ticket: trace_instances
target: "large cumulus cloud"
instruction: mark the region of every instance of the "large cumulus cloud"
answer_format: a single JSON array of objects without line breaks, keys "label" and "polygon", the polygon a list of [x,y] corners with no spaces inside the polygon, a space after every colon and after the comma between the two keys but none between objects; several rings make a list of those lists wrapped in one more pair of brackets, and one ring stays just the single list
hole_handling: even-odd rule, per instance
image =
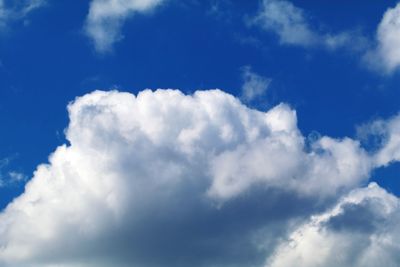
[{"label": "large cumulus cloud", "polygon": [[68,106],[70,122],[65,134],[69,144],[58,147],[49,158],[49,163],[40,165],[22,195],[14,200],[0,215],[0,265],[9,267],[34,266],[151,266],[262,266],[277,245],[295,225],[306,222],[311,215],[323,211],[340,196],[366,183],[372,169],[378,166],[374,156],[364,150],[358,141],[348,138],[336,139],[325,136],[313,141],[305,139],[297,127],[296,112],[284,103],[266,112],[249,109],[234,97],[219,90],[199,91],[191,95],[185,95],[177,90],[146,90],[136,96],[130,93],[97,91],[77,99]]}]

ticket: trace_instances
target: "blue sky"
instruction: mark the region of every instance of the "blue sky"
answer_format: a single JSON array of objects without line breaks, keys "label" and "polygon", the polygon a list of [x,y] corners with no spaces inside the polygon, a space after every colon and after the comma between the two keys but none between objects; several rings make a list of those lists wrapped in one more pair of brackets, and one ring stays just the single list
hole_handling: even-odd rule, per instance
[{"label": "blue sky", "polygon": [[[3,210],[16,197],[23,199],[25,183],[40,176],[32,174],[40,164],[49,162],[48,158],[59,146],[78,147],[98,142],[87,141],[84,129],[81,138],[73,123],[73,115],[67,113],[67,105],[84,94],[89,98],[94,90],[115,90],[136,94],[145,89],[178,89],[188,98],[197,90],[219,89],[237,98],[247,107],[267,113],[275,108],[291,120],[290,110],[297,114],[297,123],[294,132],[298,131],[304,141],[304,151],[316,155],[334,144],[312,148],[326,136],[335,140],[347,138],[359,144],[361,152],[350,150],[362,158],[350,162],[359,168],[335,193],[313,199],[317,191],[326,192],[323,188],[313,191],[324,178],[305,180],[305,185],[297,185],[293,199],[300,198],[303,208],[296,208],[286,195],[289,185],[268,181],[265,185],[267,194],[276,195],[276,206],[252,208],[254,203],[271,200],[249,185],[244,195],[224,203],[238,193],[223,190],[212,183],[208,191],[202,180],[201,187],[219,207],[220,213],[193,200],[188,200],[187,211],[176,211],[183,219],[178,226],[198,229],[189,237],[207,243],[209,239],[200,239],[201,234],[217,236],[204,250],[195,247],[204,260],[200,261],[190,249],[182,252],[183,245],[177,241],[176,248],[163,255],[157,245],[175,238],[177,225],[171,227],[171,235],[161,240],[142,237],[134,230],[125,242],[140,252],[131,257],[112,252],[121,262],[113,266],[124,266],[138,262],[144,266],[157,266],[159,262],[151,262],[146,255],[152,253],[165,261],[165,266],[179,266],[171,258],[181,249],[183,262],[191,262],[192,266],[290,266],[290,260],[301,252],[291,252],[269,235],[283,238],[295,235],[297,230],[277,226],[257,213],[265,211],[273,218],[282,205],[291,211],[279,216],[287,224],[299,223],[299,228],[308,231],[312,224],[306,219],[322,212],[333,217],[335,207],[341,207],[343,216],[357,208],[365,214],[392,222],[400,212],[390,206],[388,215],[379,213],[367,194],[378,195],[383,203],[399,195],[400,145],[395,143],[400,130],[396,125],[399,111],[400,55],[400,10],[397,1],[349,1],[345,3],[313,1],[256,0],[252,1],[214,0],[199,1],[195,0],[118,0],[113,8],[110,0],[74,1],[61,0],[26,1],[0,1],[0,120],[2,127],[0,142],[0,205]],[[62,249],[57,250],[54,257],[36,250],[24,258],[14,258],[6,248],[0,256],[0,262],[8,266],[51,266],[62,263],[66,266],[91,266],[96,263],[96,254],[109,247],[97,247],[87,244],[85,255],[77,255],[72,249],[63,257]],[[266,241],[262,243],[273,255],[244,249],[249,239],[239,241],[234,232],[242,228],[249,232],[256,228],[258,233],[267,226],[275,229],[273,234],[264,233]],[[127,165],[159,166],[156,153],[139,160],[127,149]],[[233,214],[251,209],[250,220],[239,220],[237,225],[229,224],[226,236],[220,233],[229,219],[237,219]],[[176,200],[168,199],[166,206],[191,196],[186,190],[196,190],[190,186],[179,187]],[[98,144],[111,142],[101,153],[109,153],[110,163],[122,156],[114,157],[113,138],[109,137]],[[228,100],[217,102],[209,101],[217,111],[237,107]],[[332,251],[339,250],[328,242],[345,239],[341,231],[339,236],[320,237]],[[324,258],[325,265],[305,261],[297,266],[337,266],[332,259]],[[168,126],[147,125],[141,126],[150,137],[152,128],[168,133]],[[7,247],[18,250],[17,238],[7,232]],[[227,169],[235,169],[221,153],[212,166],[218,162]],[[162,111],[158,116],[167,118],[165,124],[178,128],[182,126]],[[222,121],[210,122],[210,127],[223,121],[237,131],[234,116]],[[210,248],[223,246],[234,240],[239,247],[227,246],[226,251],[218,250],[212,253]],[[385,257],[388,267],[400,261],[388,252]],[[109,226],[104,226],[115,243],[121,242],[121,232],[113,236]],[[164,209],[151,204],[148,210],[174,212],[170,205]],[[134,220],[143,231],[160,231],[155,222],[147,229]],[[71,103],[70,110],[80,110],[84,100]],[[5,227],[0,216],[0,235],[6,235],[2,228],[13,230],[13,225]],[[370,262],[374,262],[370,248],[362,248]],[[139,241],[149,240],[141,250],[135,242],[135,235]],[[64,169],[49,175],[68,177]],[[252,181],[261,182],[251,175],[238,188]],[[208,135],[204,135],[204,143],[225,146],[215,141],[207,141]],[[122,226],[110,227],[117,232],[129,231]],[[200,204],[200,216],[189,211]],[[173,102],[173,98],[155,93],[154,98],[160,97]],[[200,224],[184,223],[193,220],[202,215]],[[200,229],[213,226],[217,230],[204,233]],[[399,237],[400,231],[393,225],[393,238]],[[53,241],[62,244],[62,237],[56,235]],[[331,168],[314,164],[310,169]],[[247,250],[235,258],[235,250]],[[102,259],[107,267],[114,259]],[[261,158],[260,164],[268,164],[268,158]],[[252,169],[251,165],[244,164],[241,170]],[[88,131],[94,131],[89,117]],[[236,159],[244,163],[251,156]],[[384,251],[397,250],[393,248],[379,247]],[[173,225],[168,216],[160,217]],[[353,203],[349,199],[367,198]],[[145,149],[133,146],[133,152]],[[367,186],[374,180],[379,186]],[[253,90],[249,97],[245,97],[247,90]],[[352,266],[366,266],[360,261]],[[360,213],[349,214],[351,220]],[[257,121],[254,127],[263,131]],[[179,168],[190,168],[181,162]],[[96,235],[102,241],[107,235]],[[322,228],[329,224],[318,221]],[[57,159],[48,166],[57,166]],[[364,159],[364,153],[374,159]],[[37,247],[45,249],[51,243]],[[151,203],[147,198],[138,200]],[[269,151],[280,155],[282,151]],[[160,160],[171,161],[168,156]],[[66,139],[66,131],[72,133]],[[118,172],[117,177],[126,177]],[[216,171],[214,179],[221,173]],[[126,126],[119,125],[118,131]],[[137,116],[133,113],[126,118]]]}]

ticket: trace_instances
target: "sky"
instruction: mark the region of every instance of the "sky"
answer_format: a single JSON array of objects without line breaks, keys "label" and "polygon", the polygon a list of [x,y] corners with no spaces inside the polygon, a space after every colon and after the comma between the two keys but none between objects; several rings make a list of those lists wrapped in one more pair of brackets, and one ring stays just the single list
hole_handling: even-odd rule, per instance
[{"label": "sky", "polygon": [[400,2],[385,0],[364,1],[272,0],[89,0],[85,1],[51,0],[0,0],[0,208],[0,266],[9,267],[154,267],[281,267],[398,266],[400,261],[400,180],[400,89]]}]

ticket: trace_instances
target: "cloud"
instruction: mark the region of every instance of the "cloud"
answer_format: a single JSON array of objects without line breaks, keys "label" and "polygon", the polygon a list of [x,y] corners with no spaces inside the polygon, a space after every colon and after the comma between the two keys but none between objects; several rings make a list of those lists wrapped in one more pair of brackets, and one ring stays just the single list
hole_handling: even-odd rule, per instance
[{"label": "cloud", "polygon": [[257,15],[250,22],[251,25],[257,25],[266,31],[271,32],[277,35],[281,44],[300,46],[308,48],[311,47],[322,47],[331,50],[341,48],[358,51],[362,51],[367,46],[367,40],[358,31],[345,31],[337,33],[331,33],[319,30],[311,26],[307,15],[304,10],[292,4],[291,2],[283,0],[263,0],[261,8]]},{"label": "cloud", "polygon": [[372,50],[368,51],[364,57],[364,60],[369,63],[370,67],[378,71],[380,71],[386,74],[389,74],[395,71],[400,65],[400,3],[394,7],[387,10],[384,15],[378,27],[376,35],[376,47]]},{"label": "cloud", "polygon": [[0,187],[13,186],[20,183],[25,182],[26,182],[28,177],[24,174],[21,172],[15,170],[11,170],[10,166],[11,162],[15,159],[16,156],[10,156],[0,160]]},{"label": "cloud", "polygon": [[[310,216],[327,208],[341,196],[367,182],[371,171],[375,167],[373,156],[363,149],[358,141],[348,138],[336,139],[324,136],[308,142],[297,128],[296,112],[284,103],[264,112],[250,109],[234,97],[219,90],[198,91],[191,95],[185,95],[177,90],[146,90],[136,95],[114,91],[97,91],[78,98],[68,106],[70,121],[65,133],[70,145],[59,146],[49,158],[49,163],[39,165],[23,194],[10,203],[0,215],[0,265],[5,267],[36,266],[90,267],[156,266],[261,266],[294,226],[307,221]],[[330,223],[332,229],[340,229],[349,218],[345,216]],[[362,228],[371,231],[380,226],[380,220],[376,220]]]},{"label": "cloud", "polygon": [[400,161],[400,115],[396,115],[391,118],[386,120],[380,119],[374,121],[370,123],[362,125],[358,128],[359,137],[370,146],[376,150],[373,157],[374,164],[379,167],[380,166],[387,166],[393,162],[397,162]]},{"label": "cloud", "polygon": [[311,48],[320,47],[328,50],[343,49],[358,53],[362,61],[366,66],[372,70],[386,74],[390,74],[397,70],[400,65],[400,3],[385,12],[377,28],[375,40],[365,37],[359,30],[347,30],[335,33],[325,31],[313,26],[308,15],[304,10],[285,0],[263,0],[260,10],[256,16],[249,20],[249,25],[255,25],[266,31],[277,35],[281,44]]},{"label": "cloud", "polygon": [[3,29],[8,27],[9,23],[19,20],[23,19],[31,12],[36,9],[45,5],[47,1],[43,0],[30,0],[10,1],[0,0],[0,27]]},{"label": "cloud", "polygon": [[319,215],[313,216],[310,221],[301,226],[292,233],[287,241],[282,242],[274,254],[266,263],[267,267],[295,266],[302,267],[334,267],[339,266],[372,267],[383,265],[391,267],[398,266],[400,247],[398,243],[400,236],[400,228],[398,222],[400,218],[400,203],[398,198],[382,189],[376,183],[371,183],[368,187],[355,190],[339,201],[335,207]]},{"label": "cloud", "polygon": [[253,72],[250,66],[246,66],[242,68],[242,74],[243,82],[244,82],[242,86],[242,97],[241,97],[245,102],[249,102],[264,95],[266,92],[271,82],[271,79],[269,79],[257,74],[257,73]]},{"label": "cloud", "polygon": [[124,23],[128,18],[140,13],[142,14],[151,12],[153,10],[166,0],[91,0],[89,11],[84,28],[86,35],[93,40],[95,48],[98,52],[103,53],[111,51],[113,44],[122,39],[121,30]]},{"label": "cloud", "polygon": [[281,43],[285,44],[289,44],[307,46],[314,44],[318,38],[316,33],[310,29],[310,27],[304,15],[304,11],[287,1],[269,0],[264,0],[262,3],[262,7],[258,15],[255,19],[255,22],[265,30],[275,32],[278,36]]}]

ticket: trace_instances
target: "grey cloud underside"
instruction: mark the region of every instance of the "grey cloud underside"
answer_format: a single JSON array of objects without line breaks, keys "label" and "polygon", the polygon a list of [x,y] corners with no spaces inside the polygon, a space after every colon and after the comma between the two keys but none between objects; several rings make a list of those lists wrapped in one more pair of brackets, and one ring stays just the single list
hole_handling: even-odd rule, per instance
[{"label": "grey cloud underside", "polygon": [[[13,201],[0,215],[0,265],[8,267],[30,266],[103,267],[149,266],[264,266],[268,260],[275,267],[284,247],[282,240],[296,232],[299,225],[307,225],[312,215],[324,213],[351,190],[364,185],[373,169],[399,159],[388,147],[396,146],[397,138],[386,138],[379,149],[371,154],[364,150],[358,141],[349,138],[335,139],[324,136],[307,142],[298,129],[296,114],[288,105],[281,104],[265,112],[249,109],[236,98],[219,90],[199,91],[189,96],[175,90],[146,90],[135,96],[129,93],[97,91],[77,99],[68,106],[70,122],[65,135],[71,144],[58,147],[47,164],[40,165],[22,195]],[[360,218],[378,218],[358,228],[359,232],[368,233],[379,231],[395,212],[384,213],[376,217],[378,207],[372,201],[343,203],[343,214],[319,224],[333,232],[346,233],[360,223]],[[394,137],[396,130],[394,117],[382,126]],[[385,154],[385,161],[377,160],[380,152]],[[393,196],[382,199],[382,203],[388,199],[398,199]]]},{"label": "grey cloud underside", "polygon": [[[222,209],[217,209],[205,204],[193,203],[187,196],[175,205],[169,203],[168,208],[159,203],[154,207],[150,207],[138,218],[129,218],[123,228],[111,229],[110,235],[106,235],[96,242],[87,244],[88,253],[80,260],[89,258],[92,263],[96,265],[100,263],[106,266],[129,266],[134,263],[143,266],[261,266],[266,256],[270,252],[258,247],[261,237],[266,238],[270,245],[276,244],[279,234],[285,234],[288,219],[305,216],[299,212],[305,209],[308,214],[307,208],[292,207],[292,203],[305,204],[311,203],[303,199],[295,199],[288,194],[284,194],[274,197],[265,197],[265,190],[262,195],[258,194],[239,201],[234,201]],[[275,203],[279,201],[284,203],[279,205],[288,211],[279,211],[268,202]],[[182,205],[183,200],[188,203]],[[103,258],[99,255],[107,255]]]},{"label": "grey cloud underside", "polygon": [[398,266],[400,247],[398,243],[400,230],[398,224],[400,211],[398,198],[386,192],[375,184],[371,184],[367,187],[355,190],[340,200],[337,205],[325,212],[316,216],[293,232],[288,240],[281,243],[275,253],[268,261],[267,266],[272,267],[290,266],[309,267],[334,267],[338,266],[373,267],[384,265],[392,267]]}]

